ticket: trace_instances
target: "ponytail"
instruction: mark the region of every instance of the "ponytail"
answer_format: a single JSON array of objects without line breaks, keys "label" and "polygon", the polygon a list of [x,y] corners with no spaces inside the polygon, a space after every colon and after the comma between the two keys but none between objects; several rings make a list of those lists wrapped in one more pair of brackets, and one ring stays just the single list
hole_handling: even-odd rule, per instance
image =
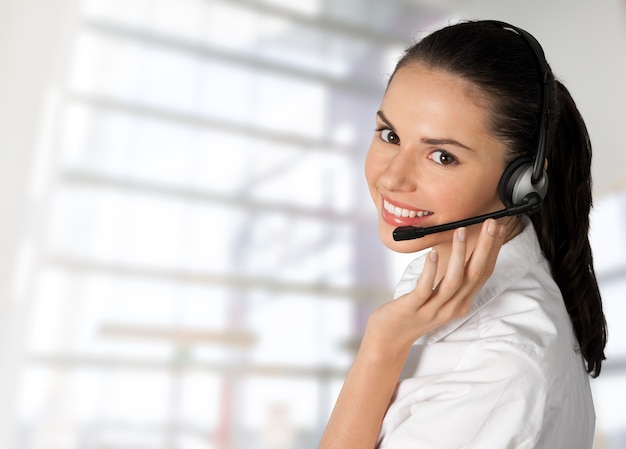
[{"label": "ponytail", "polygon": [[588,236],[589,228],[589,215],[592,204],[591,162],[592,150],[586,126],[570,94],[564,85],[557,81],[557,95],[560,106],[560,113],[552,150],[548,157],[548,178],[550,182],[547,194],[540,212],[530,217],[539,238],[541,247],[550,264],[553,276],[561,291],[578,340],[581,352],[587,363],[587,370],[594,378],[600,374],[607,337],[607,327],[602,308],[601,298],[594,270],[591,247]]}]

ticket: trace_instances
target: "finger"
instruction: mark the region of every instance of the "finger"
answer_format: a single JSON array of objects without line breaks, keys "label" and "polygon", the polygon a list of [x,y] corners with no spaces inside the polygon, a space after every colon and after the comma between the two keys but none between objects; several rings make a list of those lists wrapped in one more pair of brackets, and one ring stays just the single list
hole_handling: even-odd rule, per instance
[{"label": "finger", "polygon": [[483,225],[476,245],[466,265],[465,274],[469,281],[473,284],[484,283],[493,272],[499,252],[504,240],[503,226],[498,224],[495,220],[487,220]]},{"label": "finger", "polygon": [[474,297],[486,282],[493,272],[500,249],[504,241],[504,236],[503,227],[493,220],[490,222],[486,222],[481,230],[476,246],[467,263],[465,269],[464,283],[457,293],[460,299],[456,304],[456,310],[468,310]]},{"label": "finger", "polygon": [[466,238],[466,228],[458,228],[454,233],[451,251],[446,271],[438,287],[442,299],[448,299],[452,298],[463,283],[465,270],[467,245]]},{"label": "finger", "polygon": [[469,309],[476,294],[483,286],[493,271],[501,247],[504,239],[501,227],[494,219],[483,224],[477,243],[470,257],[463,267],[463,273],[459,276],[456,266],[453,272],[447,272],[445,277],[452,281],[447,284],[449,289],[456,288],[452,297],[441,305],[440,313],[445,316],[457,316],[465,314]]},{"label": "finger", "polygon": [[432,249],[427,256],[422,272],[418,280],[414,290],[415,296],[422,300],[419,305],[428,299],[432,294],[434,286],[438,262],[438,254],[436,250]]}]

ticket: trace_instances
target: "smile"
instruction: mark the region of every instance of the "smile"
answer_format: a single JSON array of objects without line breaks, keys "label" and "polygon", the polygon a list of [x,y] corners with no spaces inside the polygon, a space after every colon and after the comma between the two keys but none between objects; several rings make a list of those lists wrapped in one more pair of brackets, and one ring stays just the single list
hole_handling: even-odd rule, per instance
[{"label": "smile", "polygon": [[383,206],[386,211],[395,216],[399,218],[405,217],[411,218],[428,216],[433,214],[434,212],[423,210],[412,210],[404,208],[399,207],[392,204],[388,200],[383,200]]}]

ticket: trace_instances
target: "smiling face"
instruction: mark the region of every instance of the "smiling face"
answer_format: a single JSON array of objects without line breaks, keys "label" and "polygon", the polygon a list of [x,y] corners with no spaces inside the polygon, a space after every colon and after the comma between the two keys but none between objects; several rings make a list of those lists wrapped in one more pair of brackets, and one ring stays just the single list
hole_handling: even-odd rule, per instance
[{"label": "smiling face", "polygon": [[[495,138],[489,130],[488,113],[484,97],[479,95],[475,87],[456,76],[413,63],[398,69],[389,85],[376,118],[376,132],[372,140],[365,164],[366,177],[371,195],[378,211],[380,237],[386,246],[397,252],[413,252],[434,246],[442,253],[448,253],[453,231],[430,235],[416,240],[396,242],[391,235],[396,227],[409,225],[423,227],[435,226],[497,210],[503,207],[497,192],[498,183],[504,169],[505,145]],[[477,236],[481,225],[467,227],[468,242]]]}]

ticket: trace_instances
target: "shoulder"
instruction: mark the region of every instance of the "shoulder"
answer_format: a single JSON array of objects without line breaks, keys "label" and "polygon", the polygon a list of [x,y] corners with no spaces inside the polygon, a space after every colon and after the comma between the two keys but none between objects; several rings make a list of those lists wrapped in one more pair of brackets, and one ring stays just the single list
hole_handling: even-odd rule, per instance
[{"label": "shoulder", "polygon": [[[435,371],[432,366],[401,382],[397,390],[395,398],[388,411],[382,429],[383,441],[393,448],[420,447],[533,447],[539,434],[546,408],[548,389],[542,364],[531,348],[510,341],[483,340],[464,344],[460,342],[452,343],[441,341],[433,345],[423,347],[426,356],[420,363],[449,351],[449,355],[456,346],[458,357],[454,363],[454,368],[441,366]],[[448,432],[453,422],[455,432]]]},{"label": "shoulder", "polygon": [[577,352],[578,346],[571,322],[559,290],[549,273],[549,269],[539,262],[488,300],[459,326],[450,332],[437,331],[428,339],[426,352],[438,353],[451,351],[446,347],[463,347],[462,355],[458,353],[453,371],[477,373],[495,381],[499,378],[508,379],[519,388],[526,388],[553,385],[565,376],[573,363],[578,363],[580,356]]},{"label": "shoulder", "polygon": [[[482,324],[491,324],[495,321],[516,316],[522,320],[527,319],[533,320],[538,318],[555,304],[559,304],[564,308],[560,292],[551,275],[550,268],[542,253],[532,224],[528,222],[522,232],[503,246],[492,274],[473,300],[468,314],[444,325],[427,334],[427,340],[430,344],[443,339],[467,338],[471,339],[483,337],[472,333],[477,323],[481,324],[480,332],[484,333],[490,329]],[[547,315],[551,315],[557,310],[551,310]]]},{"label": "shoulder", "polygon": [[531,388],[537,393],[547,384],[549,367],[543,354],[537,350],[537,345],[522,338],[488,338],[475,341],[469,345],[455,370],[459,372],[475,372],[488,382],[506,382],[510,387],[513,383],[519,388]]},{"label": "shoulder", "polygon": [[542,361],[547,359],[560,360],[559,356],[576,352],[578,346],[570,318],[565,306],[562,295],[551,275],[545,259],[541,258],[535,266],[497,295],[473,317],[475,332],[474,337],[479,345],[508,344],[510,348],[515,348],[514,353],[528,352]]}]

